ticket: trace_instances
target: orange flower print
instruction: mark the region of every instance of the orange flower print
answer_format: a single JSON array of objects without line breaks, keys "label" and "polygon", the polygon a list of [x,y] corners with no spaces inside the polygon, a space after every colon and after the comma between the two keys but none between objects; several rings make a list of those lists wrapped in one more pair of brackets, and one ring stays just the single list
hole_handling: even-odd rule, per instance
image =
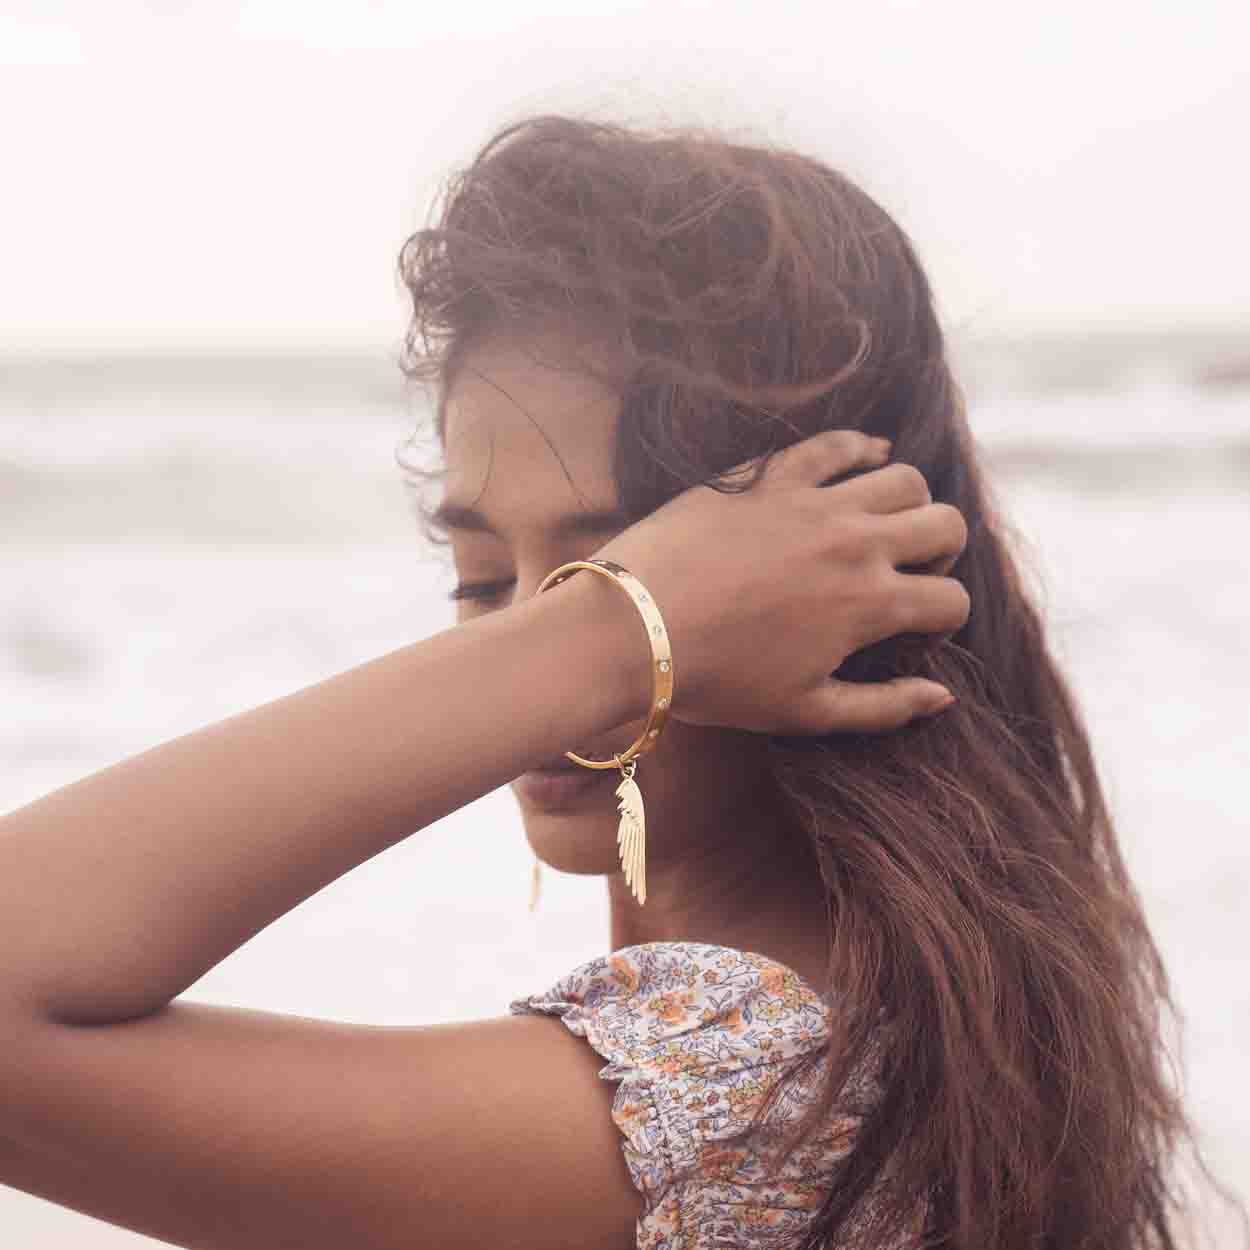
[{"label": "orange flower print", "polygon": [[[789,1053],[808,1053],[827,1037],[829,1008],[792,969],[760,955],[710,945],[660,942],[639,951],[613,951],[580,967],[573,988],[512,1004],[514,1011],[574,1010],[596,1028],[585,1033],[620,1066],[644,1071],[650,1080],[618,1089],[611,1116],[625,1137],[626,1157],[647,1198],[636,1225],[637,1250],[675,1250],[698,1236],[746,1250],[780,1246],[782,1233],[799,1235],[826,1198],[839,1161],[852,1149],[863,1119],[844,1106],[827,1117],[805,1144],[786,1156],[780,1150],[782,1131],[791,1128],[798,1106],[816,1095],[824,1065],[813,1065],[790,1088],[790,1097],[768,1103]],[[711,1215],[701,1203],[696,1207],[698,1230],[691,1226],[689,1188],[666,1182],[676,1178],[667,1148],[675,1134],[682,1146],[682,1173],[695,1172],[719,1190]],[[759,1136],[744,1140],[741,1133],[758,1118],[767,1102],[771,1113]]]},{"label": "orange flower print", "polygon": [[692,1004],[693,994],[688,990],[675,990],[657,995],[646,1002],[646,1009],[667,1024],[678,1024],[684,1020]]},{"label": "orange flower print", "polygon": [[819,1187],[808,1184],[793,1182],[782,1182],[782,1189],[789,1199],[789,1205],[796,1206],[809,1210],[813,1210],[821,1206],[824,1200],[824,1194]]},{"label": "orange flower print", "polygon": [[783,995],[787,987],[789,977],[784,969],[771,965],[760,969],[760,985],[769,995],[778,996]]},{"label": "orange flower print", "polygon": [[743,1150],[710,1147],[704,1149],[700,1156],[699,1163],[700,1170],[706,1175],[726,1180],[732,1178],[745,1157]]},{"label": "orange flower print", "polygon": [[749,1119],[760,1104],[765,1093],[761,1083],[748,1081],[735,1088],[730,1088],[727,1092],[727,1097],[733,1114],[740,1119]]},{"label": "orange flower print", "polygon": [[611,955],[609,961],[613,979],[630,993],[637,992],[639,985],[638,972],[629,961],[621,956]]},{"label": "orange flower print", "polygon": [[681,1217],[679,1199],[670,1192],[653,1210],[648,1221],[656,1235],[660,1235],[660,1240],[652,1244],[663,1247],[671,1245],[667,1239],[677,1231]]},{"label": "orange flower print", "polygon": [[741,1214],[745,1226],[758,1228],[776,1226],[784,1217],[783,1211],[769,1208],[756,1208],[746,1207]]},{"label": "orange flower print", "polygon": [[755,1004],[754,1011],[755,1019],[770,1022],[774,1022],[782,1016],[784,1009],[780,1001],[773,999],[769,999]]},{"label": "orange flower print", "polygon": [[613,1111],[613,1119],[623,1131],[627,1132],[639,1123],[647,1120],[647,1107],[641,1103],[633,1102],[627,1102]]}]

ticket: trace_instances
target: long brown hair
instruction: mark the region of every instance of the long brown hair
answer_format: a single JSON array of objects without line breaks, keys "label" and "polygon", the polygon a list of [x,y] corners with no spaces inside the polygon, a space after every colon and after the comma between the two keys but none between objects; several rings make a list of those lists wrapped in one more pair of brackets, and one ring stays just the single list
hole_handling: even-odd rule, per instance
[{"label": "long brown hair", "polygon": [[[785,813],[809,837],[829,896],[831,984],[839,1002],[818,1099],[785,1148],[795,1148],[830,1120],[871,1057],[882,1093],[864,1117],[802,1250],[845,1244],[885,1246],[915,1227],[918,1195],[927,1195],[926,1244],[961,1250],[1124,1250],[1182,1245],[1174,1216],[1184,1211],[1172,1156],[1194,1134],[1164,1069],[1163,1011],[1176,1015],[1164,966],[1121,856],[1080,709],[1050,650],[1011,548],[1024,545],[1001,515],[979,462],[926,277],[906,234],[873,199],[828,165],[791,151],[741,144],[696,126],[651,131],[568,116],[532,115],[500,129],[445,186],[437,222],[404,240],[398,268],[414,304],[400,365],[408,379],[448,386],[468,349],[488,334],[522,334],[545,320],[598,326],[629,366],[603,375],[624,397],[612,468],[625,512],[637,520],[693,484],[749,490],[755,479],[722,480],[726,469],[830,427],[853,427],[893,439],[892,457],[923,472],[933,499],[957,506],[968,525],[969,543],[951,572],[971,594],[972,616],[954,638],[894,637],[850,656],[837,675],[861,682],[923,674],[959,695],[955,709],[891,734],[768,739]],[[422,505],[427,536],[441,540]]]}]

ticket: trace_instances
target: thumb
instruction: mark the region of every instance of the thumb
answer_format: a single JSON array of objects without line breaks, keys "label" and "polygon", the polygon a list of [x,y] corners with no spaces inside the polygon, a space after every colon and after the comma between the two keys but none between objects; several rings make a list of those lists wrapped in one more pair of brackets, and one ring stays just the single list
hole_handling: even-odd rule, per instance
[{"label": "thumb", "polygon": [[866,733],[886,732],[900,728],[914,720],[934,714],[946,706],[952,693],[938,683],[923,678],[897,677],[878,682],[849,682],[832,678],[809,693],[799,707],[800,721],[813,733],[853,732]]}]

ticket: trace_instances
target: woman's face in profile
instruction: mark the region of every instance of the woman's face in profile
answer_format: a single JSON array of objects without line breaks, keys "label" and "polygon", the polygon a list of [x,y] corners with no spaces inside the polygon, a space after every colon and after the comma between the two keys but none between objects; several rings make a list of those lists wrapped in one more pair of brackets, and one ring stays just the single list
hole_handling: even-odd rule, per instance
[{"label": "woman's face in profile", "polygon": [[[567,361],[559,339],[549,335],[532,340],[537,349],[488,342],[469,354],[447,393],[444,449],[447,471],[444,504],[473,508],[476,517],[449,517],[448,527],[461,595],[456,602],[458,623],[532,596],[545,576],[561,564],[590,557],[625,526],[611,469],[620,396],[599,381],[540,361]],[[646,803],[648,886],[666,863],[700,849],[711,852],[749,829],[752,837],[765,836],[775,822],[775,798],[765,766],[765,739],[745,731],[688,725],[671,719],[655,750],[640,758],[636,776]],[[532,791],[521,778],[513,782],[529,843],[539,858],[560,871],[596,874],[619,873],[616,841],[618,769],[576,769],[577,794],[555,799]],[[597,742],[570,742],[564,747],[588,758],[607,759],[631,745],[643,728],[643,719],[621,725]],[[622,592],[621,611],[637,610]],[[552,649],[564,645],[559,637],[550,638]],[[680,682],[680,662],[675,658],[675,680]]]}]

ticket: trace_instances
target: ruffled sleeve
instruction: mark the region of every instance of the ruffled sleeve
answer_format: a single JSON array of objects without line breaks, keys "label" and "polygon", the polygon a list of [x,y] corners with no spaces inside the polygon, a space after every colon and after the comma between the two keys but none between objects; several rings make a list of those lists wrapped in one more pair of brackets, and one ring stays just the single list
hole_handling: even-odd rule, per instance
[{"label": "ruffled sleeve", "polygon": [[[638,1250],[695,1250],[730,1246],[755,1250],[792,1244],[824,1201],[836,1162],[849,1151],[860,1114],[836,1116],[809,1142],[781,1163],[747,1141],[733,1145],[723,1140],[747,1127],[765,1096],[794,1060],[825,1046],[831,1004],[785,966],[759,954],[696,942],[654,942],[625,948],[581,964],[547,991],[510,1002],[510,1013],[553,1013],[608,1061],[598,1076],[619,1083],[612,1109],[629,1172],[645,1203],[637,1228]],[[806,1109],[824,1066],[816,1059],[806,1074],[791,1080],[763,1122],[786,1130]]]}]

